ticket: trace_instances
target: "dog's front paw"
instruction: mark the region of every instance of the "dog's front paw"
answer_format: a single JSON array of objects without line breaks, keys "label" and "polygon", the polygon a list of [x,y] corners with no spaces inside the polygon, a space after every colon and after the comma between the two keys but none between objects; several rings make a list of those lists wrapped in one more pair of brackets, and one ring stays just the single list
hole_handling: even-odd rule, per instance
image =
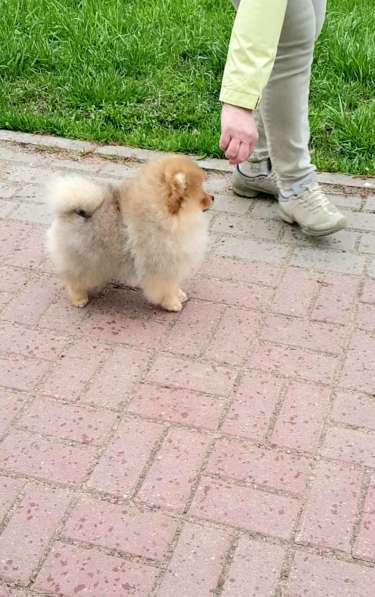
[{"label": "dog's front paw", "polygon": [[186,302],[188,299],[188,295],[181,289],[179,289],[178,294],[179,298],[182,303]]},{"label": "dog's front paw", "polygon": [[76,307],[81,308],[85,307],[89,303],[89,298],[88,293],[86,289],[79,288],[69,283],[66,283],[66,288],[71,304]]},{"label": "dog's front paw", "polygon": [[179,297],[174,297],[169,299],[165,299],[161,304],[162,307],[166,310],[172,312],[178,312],[182,310],[182,303]]},{"label": "dog's front paw", "polygon": [[78,308],[83,308],[88,305],[89,300],[88,296],[87,298],[75,299],[71,301],[72,305]]}]

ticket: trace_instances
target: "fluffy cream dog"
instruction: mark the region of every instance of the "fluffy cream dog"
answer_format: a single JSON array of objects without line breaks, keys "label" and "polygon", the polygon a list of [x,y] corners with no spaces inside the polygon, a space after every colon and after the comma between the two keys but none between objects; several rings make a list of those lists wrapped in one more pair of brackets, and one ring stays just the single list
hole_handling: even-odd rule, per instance
[{"label": "fluffy cream dog", "polygon": [[163,158],[139,169],[136,174],[117,186],[102,186],[80,177],[60,177],[49,186],[49,198],[56,216],[47,234],[47,249],[57,270],[64,282],[71,304],[83,308],[88,302],[90,293],[115,280],[141,288],[148,301],[170,311],[180,311],[186,296],[181,287],[181,282],[198,267],[204,255],[208,237],[206,219],[203,214],[211,205],[214,198],[203,190],[204,172],[188,158],[181,156]]}]

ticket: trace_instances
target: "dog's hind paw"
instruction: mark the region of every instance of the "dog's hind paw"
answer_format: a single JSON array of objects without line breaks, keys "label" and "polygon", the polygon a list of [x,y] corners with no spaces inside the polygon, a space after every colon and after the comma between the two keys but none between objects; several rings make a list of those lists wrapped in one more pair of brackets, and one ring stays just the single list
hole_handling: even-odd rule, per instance
[{"label": "dog's hind paw", "polygon": [[183,303],[187,301],[188,299],[188,295],[181,289],[179,289],[178,294],[178,296],[181,302]]},{"label": "dog's hind paw", "polygon": [[161,306],[166,310],[172,312],[178,312],[182,310],[182,304],[181,300],[177,297],[171,299],[165,300],[161,303]]}]

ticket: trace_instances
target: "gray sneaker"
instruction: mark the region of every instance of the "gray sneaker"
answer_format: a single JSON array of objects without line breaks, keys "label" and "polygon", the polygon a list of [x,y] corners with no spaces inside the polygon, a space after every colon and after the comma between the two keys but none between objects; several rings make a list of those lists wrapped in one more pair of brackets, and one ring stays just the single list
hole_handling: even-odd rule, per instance
[{"label": "gray sneaker", "polygon": [[291,196],[287,198],[280,194],[279,201],[279,212],[282,219],[289,224],[297,223],[305,234],[311,236],[323,236],[331,234],[343,229],[349,224],[346,217],[330,202],[328,198],[322,191],[318,183],[312,182],[313,183],[296,186]]},{"label": "gray sneaker", "polygon": [[242,197],[253,198],[261,194],[273,195],[277,199],[279,192],[276,176],[271,169],[269,160],[258,163],[249,163],[249,173],[245,174],[241,169],[242,166],[237,166],[233,174],[232,183],[232,188],[234,193]]}]

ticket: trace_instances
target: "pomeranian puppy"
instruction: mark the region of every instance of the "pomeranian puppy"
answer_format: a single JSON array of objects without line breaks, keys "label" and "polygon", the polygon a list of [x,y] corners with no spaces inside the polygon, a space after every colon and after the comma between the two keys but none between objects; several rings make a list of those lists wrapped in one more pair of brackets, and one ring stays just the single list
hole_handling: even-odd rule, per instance
[{"label": "pomeranian puppy", "polygon": [[49,185],[49,199],[55,213],[55,218],[47,233],[47,250],[57,271],[63,280],[71,303],[79,308],[88,304],[90,292],[99,290],[112,281],[118,281],[130,286],[141,288],[148,301],[169,311],[180,311],[187,297],[181,286],[182,282],[198,268],[204,256],[208,238],[208,224],[203,214],[212,204],[213,197],[203,190],[204,173],[191,159],[181,156],[165,158],[141,167],[135,174],[118,185],[101,185],[77,176],[59,177]]}]

